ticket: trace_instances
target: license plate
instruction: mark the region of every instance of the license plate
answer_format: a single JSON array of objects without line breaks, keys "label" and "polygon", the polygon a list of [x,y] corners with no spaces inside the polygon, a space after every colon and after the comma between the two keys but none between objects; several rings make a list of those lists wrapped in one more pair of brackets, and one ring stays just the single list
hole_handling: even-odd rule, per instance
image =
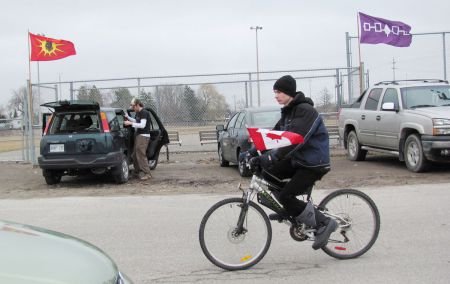
[{"label": "license plate", "polygon": [[54,153],[63,152],[64,152],[64,144],[50,144],[50,152]]}]

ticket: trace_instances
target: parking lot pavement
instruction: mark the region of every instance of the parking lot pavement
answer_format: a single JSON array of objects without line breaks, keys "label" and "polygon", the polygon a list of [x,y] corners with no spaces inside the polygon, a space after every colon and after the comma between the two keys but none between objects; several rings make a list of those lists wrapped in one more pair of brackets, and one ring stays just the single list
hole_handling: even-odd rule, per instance
[{"label": "parking lot pavement", "polygon": [[[336,260],[320,251],[312,251],[310,242],[294,242],[289,235],[289,229],[285,224],[272,223],[273,237],[271,248],[265,258],[253,268],[239,272],[225,272],[211,264],[202,254],[198,240],[198,229],[202,216],[211,205],[228,196],[237,197],[237,193],[231,195],[204,194],[106,197],[80,197],[13,200],[0,199],[0,218],[45,227],[74,235],[97,245],[114,258],[122,270],[138,283],[297,283],[301,282],[342,283],[447,283],[450,278],[450,251],[446,248],[450,241],[449,227],[450,203],[450,183],[378,187],[367,188],[363,191],[372,197],[380,210],[381,226],[379,238],[374,246],[368,253],[357,259],[345,261]],[[315,192],[315,198],[319,200],[332,190],[324,190]]]}]

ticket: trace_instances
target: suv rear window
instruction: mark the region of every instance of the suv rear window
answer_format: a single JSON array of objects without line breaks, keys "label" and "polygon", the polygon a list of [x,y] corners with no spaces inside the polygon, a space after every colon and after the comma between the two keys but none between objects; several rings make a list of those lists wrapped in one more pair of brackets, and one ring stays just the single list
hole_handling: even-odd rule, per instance
[{"label": "suv rear window", "polygon": [[95,112],[85,112],[81,113],[77,112],[78,113],[57,113],[53,119],[51,126],[49,130],[49,134],[75,133],[100,132],[100,125],[97,113]]}]

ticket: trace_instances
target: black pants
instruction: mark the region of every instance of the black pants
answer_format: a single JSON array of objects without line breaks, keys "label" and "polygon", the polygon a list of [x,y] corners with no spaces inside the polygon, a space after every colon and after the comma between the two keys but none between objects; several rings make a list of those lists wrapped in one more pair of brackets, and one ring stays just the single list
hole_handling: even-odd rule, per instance
[{"label": "black pants", "polygon": [[271,169],[266,171],[280,179],[291,178],[291,179],[283,188],[277,198],[286,210],[289,215],[295,217],[302,213],[306,206],[306,202],[297,199],[296,196],[307,193],[307,191],[316,181],[321,179],[327,172],[319,172],[305,168],[293,168],[290,159],[277,162]]}]

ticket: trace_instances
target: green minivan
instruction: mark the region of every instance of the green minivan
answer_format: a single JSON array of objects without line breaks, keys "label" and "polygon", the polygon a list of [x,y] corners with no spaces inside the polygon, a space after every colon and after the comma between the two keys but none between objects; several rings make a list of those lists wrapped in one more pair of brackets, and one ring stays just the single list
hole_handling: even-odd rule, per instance
[{"label": "green minivan", "polygon": [[[128,181],[129,175],[129,165],[131,161],[131,155],[134,143],[134,129],[130,127],[125,127],[123,123],[125,119],[125,111],[119,108],[102,108],[96,101],[76,100],[60,101],[46,103],[40,106],[49,108],[53,112],[44,114],[42,128],[42,138],[40,142],[40,154],[38,162],[43,171],[44,178],[49,185],[59,183],[63,175],[80,175],[88,173],[99,174],[108,173],[112,175],[116,183],[124,183]],[[148,161],[151,169],[156,168],[161,147],[169,142],[167,131],[153,109],[147,108],[151,115],[151,136],[147,152]]]}]

